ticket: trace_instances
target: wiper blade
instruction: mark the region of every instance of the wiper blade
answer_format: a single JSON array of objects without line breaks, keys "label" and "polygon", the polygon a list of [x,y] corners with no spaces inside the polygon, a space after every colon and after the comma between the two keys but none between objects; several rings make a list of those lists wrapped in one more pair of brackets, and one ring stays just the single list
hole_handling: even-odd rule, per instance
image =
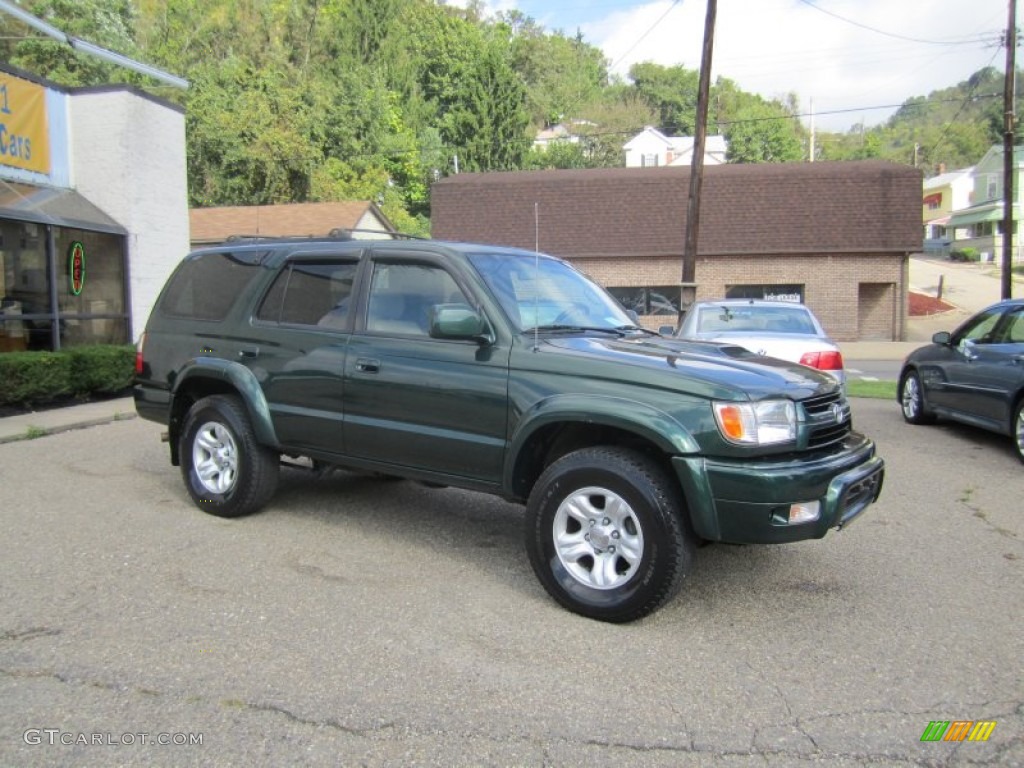
[{"label": "wiper blade", "polygon": [[613,334],[621,337],[625,335],[625,329],[621,328],[607,327],[586,326],[566,324],[550,324],[533,327],[525,330],[522,332],[528,334],[542,332],[596,332]]},{"label": "wiper blade", "polygon": [[640,326],[631,324],[631,325],[616,326],[616,330],[627,332],[636,332],[638,331],[651,336],[662,337],[660,333]]}]

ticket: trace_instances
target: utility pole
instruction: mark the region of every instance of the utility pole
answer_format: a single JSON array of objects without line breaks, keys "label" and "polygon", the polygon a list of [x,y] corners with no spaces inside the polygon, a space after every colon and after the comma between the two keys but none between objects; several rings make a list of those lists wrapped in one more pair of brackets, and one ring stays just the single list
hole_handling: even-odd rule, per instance
[{"label": "utility pole", "polygon": [[683,313],[696,299],[695,269],[699,230],[700,198],[703,180],[704,152],[706,133],[715,20],[718,0],[707,0],[707,5],[698,95],[696,121],[690,178],[690,184],[684,247],[681,285],[680,322]]},{"label": "utility pole", "polygon": [[1014,175],[1016,168],[1014,145],[1015,115],[1015,67],[1016,31],[1016,0],[1008,0],[1008,23],[1006,37],[1006,64],[1004,80],[1004,183],[1003,238],[1001,298],[1005,300],[1012,297],[1012,265],[1014,230],[1013,202],[1014,184]]}]

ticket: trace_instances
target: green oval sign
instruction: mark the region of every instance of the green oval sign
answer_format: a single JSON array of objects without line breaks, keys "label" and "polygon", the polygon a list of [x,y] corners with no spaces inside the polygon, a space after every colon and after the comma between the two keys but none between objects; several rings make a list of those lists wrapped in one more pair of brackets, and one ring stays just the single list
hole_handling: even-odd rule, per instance
[{"label": "green oval sign", "polygon": [[76,296],[80,295],[84,287],[86,266],[85,250],[84,245],[80,242],[76,241],[71,244],[69,251],[69,287],[72,294]]}]

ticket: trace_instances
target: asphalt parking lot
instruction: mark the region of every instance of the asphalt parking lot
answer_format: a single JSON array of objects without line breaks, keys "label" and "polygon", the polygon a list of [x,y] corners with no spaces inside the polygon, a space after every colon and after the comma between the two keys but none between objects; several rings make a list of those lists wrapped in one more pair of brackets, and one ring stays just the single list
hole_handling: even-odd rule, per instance
[{"label": "asphalt parking lot", "polygon": [[[953,425],[914,428],[903,424],[894,401],[854,400],[855,425],[875,438],[889,466],[882,499],[849,529],[820,541],[773,547],[709,546],[698,551],[694,572],[682,594],[654,616],[629,626],[610,626],[562,611],[535,582],[520,540],[521,509],[487,497],[339,473],[317,481],[289,469],[271,506],[258,516],[231,522],[193,509],[154,424],[135,419],[0,446],[4,556],[0,561],[0,765],[216,765],[787,766],[807,763],[852,766],[1024,765],[1024,470],[1005,439]],[[987,742],[921,742],[930,721],[995,721]]]}]

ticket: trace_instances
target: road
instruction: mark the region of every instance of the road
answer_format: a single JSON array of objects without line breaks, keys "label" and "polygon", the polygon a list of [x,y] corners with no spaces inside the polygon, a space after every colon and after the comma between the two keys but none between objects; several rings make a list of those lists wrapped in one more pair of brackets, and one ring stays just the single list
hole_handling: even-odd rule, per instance
[{"label": "road", "polygon": [[[532,576],[520,539],[521,508],[483,496],[341,474],[316,481],[289,469],[271,506],[259,515],[231,522],[193,509],[153,425],[137,419],[0,446],[0,519],[6,548],[0,562],[0,766],[211,765],[785,766],[808,763],[844,766],[1024,765],[1024,588],[1024,471],[1004,439],[956,426],[910,427],[899,419],[895,402],[854,400],[855,424],[876,438],[889,467],[882,499],[850,528],[817,541],[774,547],[705,546],[683,593],[654,616],[626,627],[601,624],[566,613],[549,599]],[[920,742],[930,721],[995,720],[989,742]],[[152,745],[161,733],[185,744]]]}]

